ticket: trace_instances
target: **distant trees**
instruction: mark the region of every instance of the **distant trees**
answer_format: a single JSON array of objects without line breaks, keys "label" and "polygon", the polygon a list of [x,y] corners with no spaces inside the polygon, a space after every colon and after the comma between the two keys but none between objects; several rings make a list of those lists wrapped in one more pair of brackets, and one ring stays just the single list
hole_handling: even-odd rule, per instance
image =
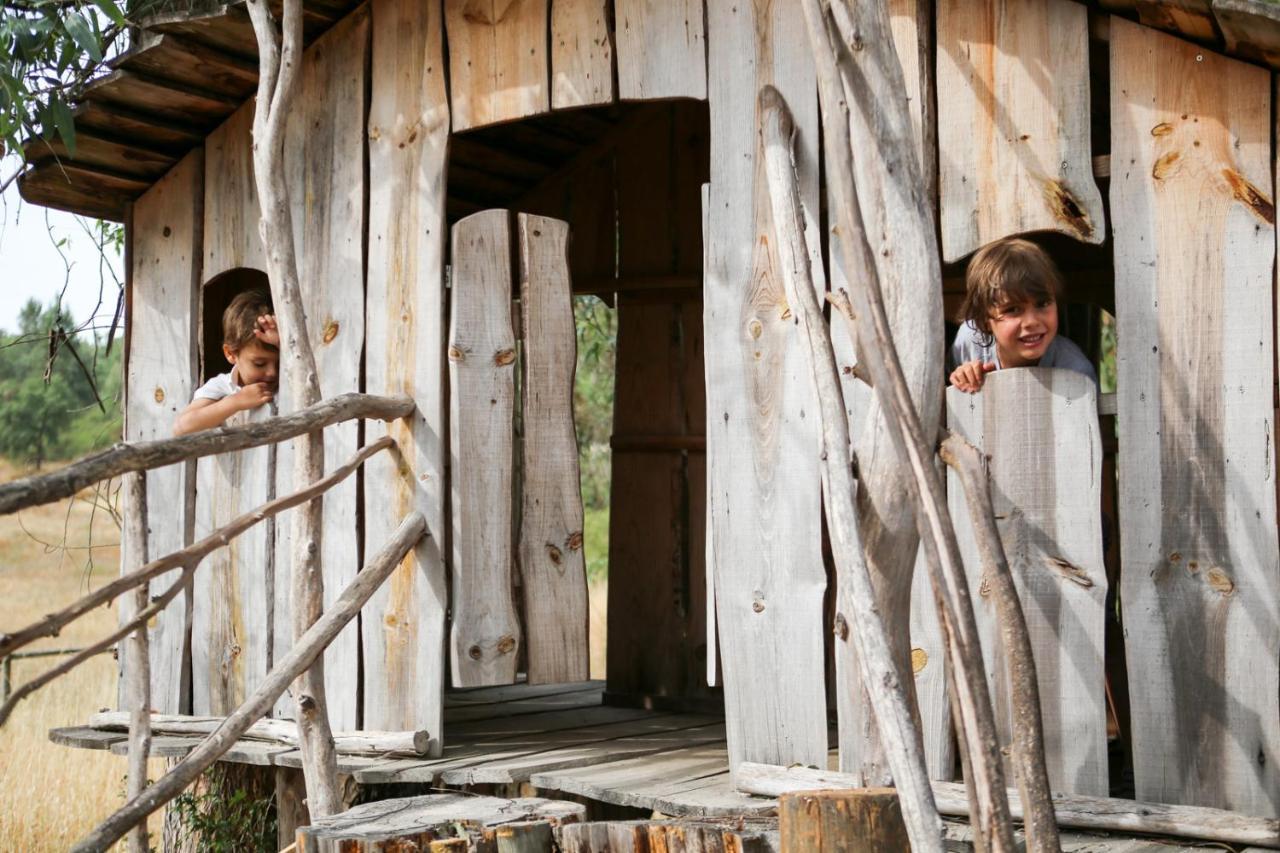
[{"label": "distant trees", "polygon": [[121,438],[121,342],[117,339],[109,354],[87,335],[75,336],[76,323],[68,311],[54,303],[44,306],[32,299],[22,309],[15,334],[0,329],[0,454],[17,462],[39,467],[49,460],[69,458],[110,444]]}]

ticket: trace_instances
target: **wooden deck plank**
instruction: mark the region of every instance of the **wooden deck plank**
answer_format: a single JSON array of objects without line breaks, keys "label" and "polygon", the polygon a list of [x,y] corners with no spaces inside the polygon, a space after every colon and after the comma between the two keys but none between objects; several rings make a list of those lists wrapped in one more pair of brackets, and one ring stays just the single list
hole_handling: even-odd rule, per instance
[{"label": "wooden deck plank", "polygon": [[488,210],[457,222],[452,231],[452,300],[449,339],[450,435],[453,547],[452,619],[449,648],[453,685],[464,686],[512,683],[522,635],[512,596],[512,481],[515,345],[510,309],[512,296],[509,218],[506,210]]},{"label": "wooden deck plank", "polygon": [[165,175],[177,162],[177,158],[169,154],[126,142],[120,142],[89,132],[76,132],[74,158],[60,136],[52,140],[34,139],[24,145],[23,151],[28,163],[35,164],[51,161],[68,162],[89,169],[104,169],[113,173],[132,176],[148,181],[156,181]]},{"label": "wooden deck plank", "polygon": [[108,732],[81,726],[51,728],[48,732],[48,737],[51,742],[58,745],[75,748],[109,751],[112,744],[127,740],[127,734],[120,732]]},{"label": "wooden deck plank", "polygon": [[144,75],[153,79],[168,81],[242,100],[255,93],[258,77],[257,61],[226,53],[206,45],[172,34],[150,34],[140,46],[132,49],[111,62],[112,67]]},{"label": "wooden deck plank", "polygon": [[1086,7],[1068,0],[1037,0],[1025,3],[972,4],[961,0],[940,0],[938,7],[938,139],[940,152],[941,228],[944,260],[954,262],[997,238],[1029,231],[1054,230],[1089,243],[1102,243],[1106,233],[1101,196],[1092,177],[1089,122],[1088,29]]},{"label": "wooden deck plank", "polygon": [[398,443],[401,459],[382,453],[365,464],[365,547],[387,540],[400,518],[413,508],[424,514],[430,532],[362,610],[365,727],[393,730],[423,728],[436,737],[443,727],[445,617],[448,606],[443,548],[446,534],[444,353],[445,345],[444,251],[446,238],[444,173],[449,139],[449,115],[443,63],[443,26],[440,2],[423,4],[409,0],[376,0],[372,6],[372,77],[369,122],[369,236],[365,386],[368,393],[408,393],[418,403],[414,418],[388,424],[366,422],[366,442],[389,430]]},{"label": "wooden deck plank", "polygon": [[602,693],[597,687],[587,690],[514,700],[498,704],[475,707],[446,708],[445,717],[446,730],[454,723],[531,713],[557,708],[588,708],[600,705]]},{"label": "wooden deck plank", "polygon": [[547,39],[548,27],[548,0],[480,0],[472,2],[445,0],[445,20],[449,50],[450,88],[454,131],[460,131],[547,112],[549,108]]},{"label": "wooden deck plank", "polygon": [[[948,427],[987,454],[994,512],[1028,628],[1036,670],[1049,783],[1053,791],[1105,797],[1109,791],[1107,764],[1104,647],[1107,587],[1099,513],[1102,479],[1102,452],[1093,381],[1078,373],[1064,370],[1022,369],[992,373],[978,395],[951,389],[947,391]],[[1012,709],[1007,665],[994,597],[987,592],[988,584],[961,483],[954,473],[949,477],[948,498],[971,590],[977,590],[974,606],[1002,748],[1012,744]],[[1014,778],[1012,765],[1006,761],[1007,778]]]},{"label": "wooden deck plank", "polygon": [[73,112],[78,135],[82,132],[110,137],[151,150],[164,152],[176,157],[203,143],[206,134],[190,125],[160,119],[122,107],[107,103],[90,101],[76,107]]},{"label": "wooden deck plank", "polygon": [[107,102],[160,118],[205,127],[214,126],[235,111],[241,105],[241,99],[216,92],[157,79],[136,72],[120,69],[112,72],[88,85],[82,95],[83,100]]},{"label": "wooden deck plank", "polygon": [[563,221],[520,213],[517,220],[521,283],[523,437],[519,547],[528,683],[577,682],[589,677],[588,595],[583,546],[583,505],[579,479],[578,450],[573,413],[576,336],[567,251],[569,228]]},{"label": "wooden deck plank", "polygon": [[17,180],[22,199],[32,204],[118,222],[124,221],[128,204],[149,188],[149,182],[139,178],[100,170],[83,168],[70,163],[57,163],[51,161],[24,172]]},{"label": "wooden deck plank", "polygon": [[469,706],[477,704],[498,703],[517,698],[529,698],[581,691],[594,688],[603,691],[605,682],[598,680],[591,680],[576,682],[532,685],[522,679],[513,684],[452,689],[446,692],[444,698],[444,705],[446,709],[457,706]]},{"label": "wooden deck plank", "polygon": [[[136,202],[133,209],[128,344],[125,391],[125,439],[131,442],[171,437],[176,416],[189,402],[196,387],[200,274],[204,172],[203,149],[195,149]],[[176,597],[156,619],[149,632],[152,709],[161,713],[182,713],[190,704],[190,657],[188,616],[191,590]],[[156,557],[180,550],[191,541],[194,517],[196,463],[188,462],[146,472],[148,494],[156,496],[148,508],[148,551]],[[157,595],[179,579],[183,571],[177,568],[149,582],[152,595]],[[131,571],[140,564],[128,554],[121,554],[122,571]],[[121,620],[134,608],[128,595],[120,603]]]},{"label": "wooden deck plank", "polygon": [[706,100],[707,94],[707,51],[703,0],[615,0],[615,27],[617,42],[619,93],[621,98],[636,100],[686,97]]},{"label": "wooden deck plank", "polygon": [[[285,161],[304,310],[323,398],[361,390],[361,359],[364,347],[364,304],[357,297],[363,277],[364,189],[364,128],[350,117],[364,116],[369,37],[369,7],[360,8],[315,42],[304,56],[293,107],[286,126]],[[353,580],[362,562],[357,540],[357,478],[351,477],[324,493],[321,554],[325,608],[330,606]],[[359,629],[353,620],[324,651],[325,683],[330,723],[334,730],[357,730]],[[281,660],[293,645],[291,601],[294,517],[302,508],[284,512],[277,518],[275,542],[274,660]],[[356,452],[360,424],[352,420],[323,430],[325,471],[332,471]],[[276,494],[286,494],[299,487],[294,482],[294,441],[278,444]],[[281,383],[275,400],[281,415],[299,408],[289,383]],[[296,713],[291,689],[278,700],[275,715],[292,719]],[[370,542],[371,552],[383,542]]]},{"label": "wooden deck plank", "polygon": [[1144,800],[1212,806],[1272,816],[1280,806],[1280,684],[1275,663],[1280,653],[1280,568],[1277,557],[1272,390],[1275,375],[1271,289],[1276,240],[1271,178],[1271,76],[1265,71],[1118,18],[1111,25],[1112,203],[1115,233],[1120,455],[1126,460],[1120,480],[1124,611],[1137,796]]},{"label": "wooden deck plank", "polygon": [[704,301],[708,468],[718,622],[730,750],[734,765],[743,760],[814,764],[825,756],[823,597],[826,583],[821,553],[817,411],[809,373],[786,301],[775,249],[756,118],[758,91],[766,83],[774,84],[788,101],[798,130],[797,149],[802,197],[811,210],[817,211],[817,124],[816,81],[803,18],[781,4],[766,6],[714,0],[708,6],[711,175]]},{"label": "wooden deck plank", "polygon": [[551,107],[559,109],[610,103],[614,100],[613,70],[614,52],[609,30],[610,0],[556,0],[551,6]]}]

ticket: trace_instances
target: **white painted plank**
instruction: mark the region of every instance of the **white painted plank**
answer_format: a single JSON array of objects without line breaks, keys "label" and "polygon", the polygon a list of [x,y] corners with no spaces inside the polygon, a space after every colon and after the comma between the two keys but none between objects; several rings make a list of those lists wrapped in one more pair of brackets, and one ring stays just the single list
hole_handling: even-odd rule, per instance
[{"label": "white painted plank", "polygon": [[[358,296],[363,275],[364,187],[363,166],[365,73],[369,34],[369,12],[362,6],[309,47],[303,61],[295,103],[286,130],[285,157],[304,306],[323,397],[360,390],[360,361],[364,340],[364,305]],[[356,514],[356,478],[349,478],[324,494],[321,548],[325,607],[330,606],[353,579],[360,566]],[[359,633],[354,621],[324,651],[325,679],[330,724],[336,731],[357,729]],[[273,660],[280,660],[292,646],[290,601],[293,515],[301,509],[285,512],[277,519],[275,547],[276,571]],[[325,470],[330,472],[356,452],[359,423],[351,421],[324,429]],[[301,486],[293,484],[293,441],[278,447],[276,492],[283,495]],[[298,409],[291,389],[283,382],[276,398],[281,414]],[[291,717],[295,714],[290,690],[277,703],[277,716]]]},{"label": "white painted plank", "polygon": [[[270,547],[272,519],[254,526],[205,559],[195,573],[192,624],[192,713],[199,715],[225,715],[233,711],[265,677],[268,672],[270,591],[272,587],[273,555]],[[274,485],[275,449],[270,445],[236,452],[204,457],[198,461],[194,538],[199,539],[269,499]],[[227,426],[262,421],[271,416],[271,405],[235,414],[226,421]]]},{"label": "white painted plank", "polygon": [[523,467],[519,545],[529,684],[586,680],[589,675],[588,600],[583,544],[583,511],[573,410],[576,338],[567,252],[569,228],[563,221],[520,213],[517,221],[521,275]]},{"label": "white painted plank", "polygon": [[447,596],[442,544],[445,535],[444,254],[446,237],[444,175],[449,126],[442,51],[443,27],[440,3],[409,0],[376,0],[372,7],[372,97],[369,120],[369,245],[365,384],[369,393],[410,393],[418,404],[411,423],[366,423],[366,441],[374,440],[388,427],[398,443],[401,458],[379,453],[365,465],[365,547],[378,547],[411,509],[424,513],[432,539],[421,542],[362,610],[364,685],[363,725],[367,728],[397,730],[424,728],[435,737],[442,731],[442,694],[444,687],[444,637]]},{"label": "white painted plank", "polygon": [[[131,287],[125,409],[125,439],[131,442],[171,437],[176,414],[192,399],[197,371],[197,323],[199,304],[204,170],[203,149],[195,149],[134,203],[131,231]],[[154,622],[149,633],[152,708],[163,713],[181,713],[189,703],[189,594],[178,595]],[[150,557],[160,557],[188,545],[194,520],[195,465],[184,463],[149,471],[146,476],[149,495],[147,533]],[[171,571],[150,582],[152,594],[159,594],[177,580],[182,571]],[[133,601],[127,596],[120,598],[120,618],[125,621],[132,617]],[[122,553],[122,572],[137,568],[137,559]]]},{"label": "white painted plank", "polygon": [[820,525],[817,411],[811,377],[786,302],[776,258],[756,120],[756,96],[762,84],[773,83],[787,99],[799,130],[797,144],[803,199],[817,211],[817,124],[816,83],[803,18],[778,4],[768,7],[714,0],[707,7],[710,53],[711,167],[704,314],[708,431],[709,522],[714,540],[713,566],[730,754],[734,765],[743,760],[813,764],[825,761],[826,739],[822,615],[825,575],[820,552]]},{"label": "white painted plank", "polygon": [[614,97],[613,76],[613,48],[608,26],[609,0],[554,0],[551,10],[551,106],[557,109],[612,103]]},{"label": "white painted plank", "polygon": [[1145,800],[1213,806],[1273,817],[1280,803],[1280,711],[1277,707],[1280,606],[1274,474],[1272,269],[1275,255],[1274,206],[1271,197],[1271,78],[1267,72],[1127,21],[1113,18],[1111,32],[1112,173],[1111,196],[1115,233],[1121,517],[1124,523],[1122,584],[1137,796]]},{"label": "white painted plank", "polygon": [[622,99],[653,99],[683,97],[702,99],[707,98],[707,57],[703,0],[615,0],[615,28],[617,40],[619,93]]},{"label": "white painted plank", "polygon": [[[1102,452],[1093,381],[1077,372],[1046,369],[1013,369],[991,374],[978,395],[948,389],[948,427],[987,453],[993,507],[1030,636],[1037,677],[1049,784],[1054,792],[1101,796],[1108,795],[1104,651],[1106,583],[1100,520]],[[1011,699],[996,603],[988,586],[960,480],[952,473],[948,486],[949,503],[971,588],[1001,745],[1011,745]]]},{"label": "white painted plank", "polygon": [[548,0],[445,0],[445,18],[448,42],[453,128],[459,131],[548,112]]},{"label": "white painted plank", "polygon": [[450,636],[450,662],[454,686],[475,686],[513,682],[522,634],[512,599],[512,460],[515,348],[510,311],[512,294],[509,218],[506,210],[488,210],[470,216],[454,224],[452,236],[452,300],[449,343],[451,513],[452,517],[452,622]]},{"label": "white painted plank", "polygon": [[1102,201],[1092,175],[1089,121],[1088,9],[1072,0],[997,0],[991,3],[938,0],[937,31],[938,140],[940,153],[941,227],[944,260],[954,261],[999,238],[1027,231],[1053,230],[1090,243],[1101,243],[1105,236]]}]

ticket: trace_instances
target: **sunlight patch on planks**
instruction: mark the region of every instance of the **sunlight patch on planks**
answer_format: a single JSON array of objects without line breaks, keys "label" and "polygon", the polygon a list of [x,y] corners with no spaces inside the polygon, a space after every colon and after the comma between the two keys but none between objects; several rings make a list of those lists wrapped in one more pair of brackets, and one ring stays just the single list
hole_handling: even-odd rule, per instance
[{"label": "sunlight patch on planks", "polygon": [[548,27],[548,0],[445,0],[445,21],[449,49],[450,87],[454,131],[460,131],[547,112],[549,108],[547,39]]},{"label": "sunlight patch on planks", "polygon": [[1277,706],[1280,625],[1274,472],[1272,271],[1275,256],[1274,205],[1271,192],[1271,78],[1267,72],[1124,20],[1113,19],[1111,30],[1112,209],[1114,213],[1117,311],[1121,515],[1124,523],[1122,584],[1137,796],[1141,799],[1212,806],[1274,816],[1280,806],[1280,710]]}]

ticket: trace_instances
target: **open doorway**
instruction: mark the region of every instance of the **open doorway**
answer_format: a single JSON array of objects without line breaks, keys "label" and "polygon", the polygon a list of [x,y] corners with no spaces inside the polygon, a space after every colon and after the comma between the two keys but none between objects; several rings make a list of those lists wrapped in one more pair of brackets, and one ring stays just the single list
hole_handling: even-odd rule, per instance
[{"label": "open doorway", "polygon": [[236,268],[225,272],[208,281],[201,290],[199,330],[200,334],[199,349],[200,355],[199,374],[201,383],[231,369],[222,352],[223,335],[222,324],[223,313],[236,295],[255,287],[269,290],[269,282],[266,273],[252,268]]}]

